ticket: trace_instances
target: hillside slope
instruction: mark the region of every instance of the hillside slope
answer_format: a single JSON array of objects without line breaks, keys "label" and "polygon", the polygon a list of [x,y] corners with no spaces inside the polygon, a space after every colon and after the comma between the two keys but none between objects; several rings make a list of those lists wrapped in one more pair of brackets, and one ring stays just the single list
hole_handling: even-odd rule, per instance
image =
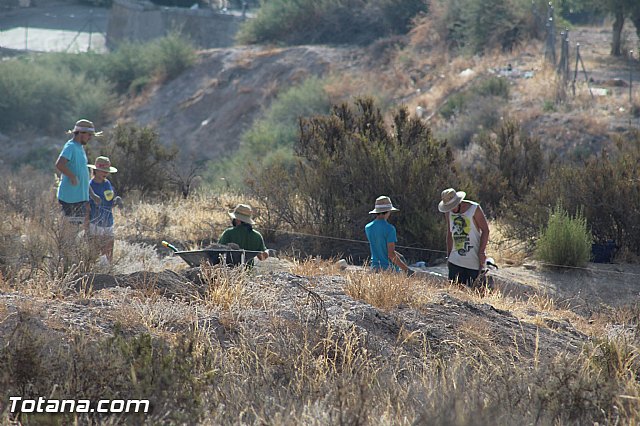
[{"label": "hillside slope", "polygon": [[119,120],[156,127],[164,144],[179,144],[183,158],[214,159],[235,149],[241,136],[280,92],[313,76],[324,76],[357,66],[354,59],[359,53],[354,49],[311,46],[284,48],[243,47],[224,49],[216,49],[200,52],[198,63],[182,75],[165,85],[157,86],[128,105],[124,105]]}]

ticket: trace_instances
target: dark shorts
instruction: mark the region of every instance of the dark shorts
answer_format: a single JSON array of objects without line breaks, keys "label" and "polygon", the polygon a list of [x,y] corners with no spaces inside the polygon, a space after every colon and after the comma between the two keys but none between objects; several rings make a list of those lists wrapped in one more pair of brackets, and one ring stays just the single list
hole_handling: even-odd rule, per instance
[{"label": "dark shorts", "polygon": [[86,216],[88,202],[68,203],[58,200],[62,208],[63,213],[71,223],[78,224],[83,224]]},{"label": "dark shorts", "polygon": [[449,262],[447,263],[448,269],[448,277],[450,281],[459,283],[471,287],[478,276],[480,271],[466,268],[458,266]]}]

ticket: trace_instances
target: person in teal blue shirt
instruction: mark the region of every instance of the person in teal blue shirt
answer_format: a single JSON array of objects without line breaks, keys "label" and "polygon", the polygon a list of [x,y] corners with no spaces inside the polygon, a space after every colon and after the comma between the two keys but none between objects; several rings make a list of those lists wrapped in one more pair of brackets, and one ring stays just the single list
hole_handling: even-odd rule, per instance
[{"label": "person in teal blue shirt", "polygon": [[84,148],[94,135],[100,135],[95,130],[94,124],[90,120],[81,119],[76,122],[73,130],[67,132],[73,134],[73,138],[66,142],[55,164],[56,169],[62,174],[57,193],[57,198],[62,207],[63,213],[71,223],[82,224],[88,227],[89,215],[88,205],[90,197],[99,205],[100,199],[91,189],[89,184],[90,178],[86,153]]},{"label": "person in teal blue shirt", "polygon": [[387,270],[401,270],[410,274],[411,272],[406,264],[395,250],[395,245],[397,241],[396,228],[388,222],[391,212],[396,212],[400,210],[394,207],[389,197],[385,196],[381,196],[376,199],[374,209],[368,213],[375,214],[375,219],[365,226],[365,232],[370,245],[371,257],[371,268],[376,271]]}]

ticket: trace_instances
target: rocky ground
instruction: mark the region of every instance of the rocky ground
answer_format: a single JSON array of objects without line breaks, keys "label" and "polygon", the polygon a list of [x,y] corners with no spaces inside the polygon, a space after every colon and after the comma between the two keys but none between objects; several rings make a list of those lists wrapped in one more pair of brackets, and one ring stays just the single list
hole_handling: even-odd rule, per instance
[{"label": "rocky ground", "polygon": [[[306,276],[291,273],[292,262],[273,258],[258,264],[248,280],[246,290],[255,298],[252,309],[244,309],[238,321],[248,327],[268,329],[274,315],[281,320],[338,324],[342,327],[354,327],[367,336],[369,343],[383,355],[397,350],[398,339],[403,335],[415,333],[427,337],[429,346],[441,353],[456,349],[447,342],[458,341],[462,329],[472,328],[480,333],[475,344],[491,344],[530,358],[535,350],[540,355],[551,357],[560,352],[577,351],[591,338],[581,330],[581,322],[593,319],[598,313],[636,302],[640,293],[637,278],[640,274],[640,267],[628,265],[593,265],[583,270],[547,271],[540,266],[510,267],[494,271],[495,289],[503,294],[473,300],[450,288],[442,274],[444,266],[425,268],[414,276],[415,285],[425,286],[434,293],[429,302],[416,306],[401,304],[385,311],[350,296],[345,289],[357,276],[370,273],[359,266],[350,266],[341,271],[328,268],[326,275]],[[196,323],[207,324],[211,332],[223,343],[229,331],[219,311],[199,305],[208,290],[199,268],[187,268],[177,272],[137,272],[130,274],[91,274],[81,275],[60,284],[58,296],[27,296],[19,290],[0,292],[0,303],[5,309],[0,318],[0,345],[8,345],[15,330],[27,314],[30,327],[43,333],[80,333],[89,336],[112,335],[117,324],[123,324],[123,312],[135,312],[146,321],[131,321],[128,327],[132,333],[164,330],[176,333],[193,326],[193,315],[197,316]],[[515,314],[504,307],[516,300],[533,299],[547,300],[549,305],[565,309],[566,316],[550,315],[547,309],[530,304],[527,312]],[[403,349],[411,353],[411,344]],[[412,353],[418,360],[421,353]]]}]

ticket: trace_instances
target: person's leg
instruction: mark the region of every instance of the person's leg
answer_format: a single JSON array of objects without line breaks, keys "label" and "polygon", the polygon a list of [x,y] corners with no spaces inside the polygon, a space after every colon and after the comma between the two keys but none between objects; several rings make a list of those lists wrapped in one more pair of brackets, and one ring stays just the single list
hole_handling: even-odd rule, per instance
[{"label": "person's leg", "polygon": [[111,263],[113,258],[114,242],[114,237],[112,236],[105,236],[106,240],[105,241],[103,254],[106,255],[106,256],[110,263]]},{"label": "person's leg", "polygon": [[64,215],[70,223],[75,224],[81,225],[85,222],[85,218],[88,213],[84,202],[78,203],[67,203],[63,201],[59,200],[59,204],[62,206],[62,210]]},{"label": "person's leg", "polygon": [[462,284],[470,287],[478,276],[479,272],[478,270],[474,270],[458,266],[448,262],[448,268],[449,272],[448,277],[451,282]]},{"label": "person's leg", "polygon": [[458,283],[459,281],[459,277],[460,267],[449,262],[447,263],[448,269],[448,278],[450,282],[454,283]]}]

